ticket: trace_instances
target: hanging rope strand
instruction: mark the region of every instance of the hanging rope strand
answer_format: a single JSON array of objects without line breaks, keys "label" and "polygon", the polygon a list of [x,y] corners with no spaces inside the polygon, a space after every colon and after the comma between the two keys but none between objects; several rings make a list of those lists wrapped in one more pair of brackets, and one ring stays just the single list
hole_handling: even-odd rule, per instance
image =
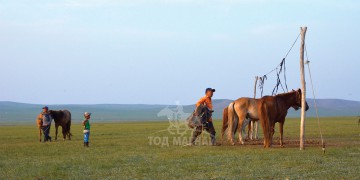
[{"label": "hanging rope strand", "polygon": [[314,100],[315,111],[316,113],[318,125],[319,130],[322,144],[322,149],[325,154],[325,146],[323,138],[322,130],[320,126],[320,121],[318,112],[318,108],[317,106],[315,93],[312,77],[310,67],[310,61],[307,60],[309,59],[307,54],[306,45],[305,46],[305,54],[307,59],[306,63],[308,66],[309,75],[311,83],[313,96]]},{"label": "hanging rope strand", "polygon": [[266,74],[262,76],[261,75],[259,86],[258,86],[261,92],[261,97],[263,93],[264,83],[264,82],[267,78],[267,76],[275,71],[276,71],[277,75],[277,81],[275,86],[272,92],[272,95],[278,94],[277,93],[280,85],[282,89],[285,93],[285,90],[283,85],[281,82],[280,75],[283,71],[283,75],[285,83],[286,92],[288,92],[288,88],[287,84],[286,73],[285,60],[293,48],[300,36],[300,32],[297,37],[288,51],[285,56],[282,60],[280,64],[279,64],[273,69]]},{"label": "hanging rope strand", "polygon": [[285,85],[287,93],[288,91],[288,89],[286,75],[286,67],[285,62],[286,62],[284,57],[283,61],[284,71],[283,76],[284,74]]},{"label": "hanging rope strand", "polygon": [[267,78],[267,76],[265,75],[259,78],[259,86],[258,86],[261,92],[261,97],[263,97],[263,91],[264,83]]}]

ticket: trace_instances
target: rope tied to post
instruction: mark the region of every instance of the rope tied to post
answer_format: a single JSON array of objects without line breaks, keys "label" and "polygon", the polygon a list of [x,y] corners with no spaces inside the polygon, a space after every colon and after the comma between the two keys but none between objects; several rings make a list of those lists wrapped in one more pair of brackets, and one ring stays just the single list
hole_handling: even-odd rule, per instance
[{"label": "rope tied to post", "polygon": [[318,106],[317,106],[315,93],[313,81],[312,79],[312,75],[310,69],[310,63],[307,52],[306,46],[306,44],[304,48],[305,50],[305,54],[307,59],[305,63],[306,64],[308,65],[308,70],[311,83],[313,97],[315,109],[318,125],[322,146],[323,153],[325,154],[325,142],[324,142],[322,130],[320,124],[320,120],[318,110]]}]

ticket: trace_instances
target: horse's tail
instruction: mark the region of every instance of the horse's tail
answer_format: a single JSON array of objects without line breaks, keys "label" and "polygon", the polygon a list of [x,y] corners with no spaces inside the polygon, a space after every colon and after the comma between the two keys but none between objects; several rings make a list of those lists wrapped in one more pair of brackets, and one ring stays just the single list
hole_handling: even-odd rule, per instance
[{"label": "horse's tail", "polygon": [[223,113],[222,128],[222,133],[221,131],[222,135],[221,140],[223,143],[223,139],[226,129],[227,131],[228,125],[228,107],[226,107],[223,109]]},{"label": "horse's tail", "polygon": [[269,113],[267,105],[265,101],[266,100],[262,100],[260,104],[259,102],[260,107],[258,107],[259,111],[260,119],[263,131],[264,137],[264,148],[270,147],[270,132],[271,134],[270,125],[270,111]]},{"label": "horse's tail", "polygon": [[69,138],[70,139],[72,135],[70,129],[71,131],[71,113],[68,111],[67,110],[68,114],[68,118],[67,127],[67,131]]},{"label": "horse's tail", "polygon": [[233,102],[229,104],[228,109],[228,132],[227,130],[229,140],[232,142],[233,142],[234,137],[233,137],[236,131],[238,125],[238,121],[236,117],[235,107],[233,106],[235,106],[235,102]]},{"label": "horse's tail", "polygon": [[71,122],[70,120],[67,124],[67,133],[69,137],[69,139],[72,135],[71,130],[70,132],[71,126]]},{"label": "horse's tail", "polygon": [[63,125],[63,128],[65,128],[65,139],[67,135],[70,140],[72,135],[70,131],[71,129],[71,115],[70,111],[66,110],[62,110],[63,114],[63,116],[61,120],[62,120],[61,122],[66,126],[64,127]]}]

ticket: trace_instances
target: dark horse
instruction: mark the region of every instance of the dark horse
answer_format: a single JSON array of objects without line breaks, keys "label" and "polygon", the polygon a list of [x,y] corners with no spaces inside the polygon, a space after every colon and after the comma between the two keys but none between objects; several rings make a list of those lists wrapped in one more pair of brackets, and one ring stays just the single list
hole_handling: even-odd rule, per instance
[{"label": "dark horse", "polygon": [[62,128],[63,139],[65,140],[67,136],[70,141],[72,135],[70,131],[71,125],[71,113],[67,110],[61,110],[57,111],[53,110],[49,110],[49,112],[53,118],[55,123],[56,132],[55,133],[55,140],[57,140],[58,132],[58,127],[61,126]]},{"label": "dark horse", "polygon": [[[273,96],[265,96],[259,99],[247,98],[240,98],[233,102],[227,107],[228,113],[224,113],[223,118],[223,126],[222,130],[224,134],[225,129],[228,129],[228,136],[232,144],[235,145],[233,137],[237,129],[239,133],[239,140],[243,145],[242,131],[246,125],[250,120],[260,120],[262,127],[264,135],[264,147],[266,148],[271,147],[275,124],[277,121],[280,125],[280,145],[283,146],[283,127],[287,113],[289,108],[292,107],[297,110],[301,107],[301,103],[302,95],[301,89],[298,90]],[[306,110],[310,109],[306,102]]]}]

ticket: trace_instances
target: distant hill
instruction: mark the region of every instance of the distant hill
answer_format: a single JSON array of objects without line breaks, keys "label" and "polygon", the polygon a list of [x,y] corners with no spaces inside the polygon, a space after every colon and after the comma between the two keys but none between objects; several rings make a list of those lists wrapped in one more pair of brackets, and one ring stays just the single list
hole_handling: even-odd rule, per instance
[{"label": "distant hill", "polygon": [[[49,105],[51,109],[58,110],[63,109],[67,109],[72,112],[73,120],[78,122],[82,120],[82,112],[88,111],[93,113],[93,119],[96,121],[138,121],[161,120],[166,120],[166,117],[158,117],[157,115],[164,107],[175,108],[177,107],[173,105],[155,105],[133,104],[101,104],[97,105]],[[42,105],[36,104],[29,104],[12,102],[0,101],[0,122],[34,122],[37,115],[41,110]],[[319,108],[319,116],[357,116],[360,110],[360,102],[356,101],[343,100],[339,99],[320,99],[316,101]],[[213,102],[215,112],[213,117],[216,119],[222,119],[222,110],[233,100],[223,99],[215,99]],[[308,99],[307,101],[311,109],[307,113],[308,118],[315,116],[314,102],[312,99]],[[291,108],[289,111],[288,117],[300,117],[300,111],[295,111]],[[194,109],[195,105],[184,105],[184,112],[191,113]]]}]

